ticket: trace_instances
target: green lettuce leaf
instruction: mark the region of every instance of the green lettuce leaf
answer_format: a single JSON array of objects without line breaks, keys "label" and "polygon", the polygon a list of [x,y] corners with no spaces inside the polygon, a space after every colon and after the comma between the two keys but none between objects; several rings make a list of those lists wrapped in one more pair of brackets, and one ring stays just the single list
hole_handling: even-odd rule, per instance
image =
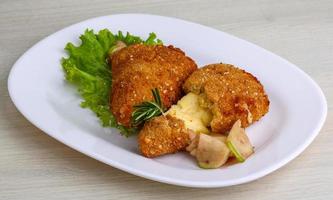
[{"label": "green lettuce leaf", "polygon": [[150,33],[149,37],[144,41],[140,37],[132,35],[128,32],[125,36],[120,30],[116,35],[107,29],[102,30],[95,34],[93,30],[87,30],[80,36],[81,44],[78,46],[73,45],[72,43],[68,43],[65,48],[69,55],[69,58],[62,58],[61,62],[65,75],[65,79],[70,83],[75,85],[83,99],[81,103],[81,107],[88,108],[95,113],[100,120],[102,125],[105,127],[113,127],[119,129],[122,134],[126,136],[132,135],[138,131],[136,128],[127,128],[122,125],[118,124],[114,116],[110,110],[109,103],[109,95],[112,82],[112,75],[109,64],[107,62],[108,53],[110,49],[114,47],[117,41],[121,41],[128,45],[141,43],[147,45],[163,44],[161,40],[157,39],[155,33]]}]

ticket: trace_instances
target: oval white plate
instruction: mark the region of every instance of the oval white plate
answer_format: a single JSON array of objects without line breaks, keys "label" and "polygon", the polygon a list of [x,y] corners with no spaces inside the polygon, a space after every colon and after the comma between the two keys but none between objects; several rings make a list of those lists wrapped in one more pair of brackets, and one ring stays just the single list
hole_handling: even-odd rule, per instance
[{"label": "oval white plate", "polygon": [[[158,16],[137,14],[122,14],[95,18],[73,25],[55,33],[36,44],[23,55],[14,65],[9,75],[8,86],[10,95],[18,110],[31,122],[50,136],[79,151],[100,161],[133,174],[157,181],[172,184],[193,187],[221,187],[243,183],[257,179],[281,167],[301,153],[311,142],[319,132],[327,114],[327,107],[325,98],[321,90],[311,78],[294,65],[279,57],[255,45],[222,32],[211,28],[177,19]],[[80,98],[75,89],[65,82],[60,64],[60,58],[67,55],[63,49],[67,42],[79,43],[78,37],[87,27],[96,30],[107,28],[114,32],[121,30],[145,37],[151,32],[155,32],[166,44],[172,44],[182,49],[201,66],[207,64],[221,62],[234,64],[241,67],[256,76],[263,84],[271,102],[269,114],[247,129],[250,138],[255,147],[255,154],[248,159],[245,163],[213,170],[202,170],[196,166],[194,159],[183,153],[174,154],[154,159],[148,159],[138,154],[137,150],[136,137],[126,138],[119,135],[117,130],[102,128],[94,114],[87,110],[79,107]]]}]

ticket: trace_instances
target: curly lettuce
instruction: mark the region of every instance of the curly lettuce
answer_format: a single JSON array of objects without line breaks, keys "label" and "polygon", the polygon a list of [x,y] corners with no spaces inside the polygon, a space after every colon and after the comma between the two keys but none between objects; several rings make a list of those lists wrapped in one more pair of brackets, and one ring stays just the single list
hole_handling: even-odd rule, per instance
[{"label": "curly lettuce", "polygon": [[126,45],[139,44],[151,45],[162,44],[161,40],[157,39],[155,33],[150,33],[149,37],[144,41],[140,37],[132,35],[128,32],[125,36],[120,30],[116,35],[107,29],[102,30],[95,34],[93,30],[86,30],[80,37],[81,43],[78,47],[69,42],[64,49],[68,52],[69,58],[62,58],[61,62],[65,75],[65,79],[70,83],[75,85],[83,99],[81,103],[81,107],[89,109],[95,113],[104,127],[111,127],[119,129],[122,135],[129,136],[137,132],[137,128],[128,128],[120,124],[118,124],[114,116],[110,110],[109,104],[110,90],[112,82],[112,74],[110,66],[107,61],[108,54],[109,50],[115,47],[117,41],[123,41]]}]

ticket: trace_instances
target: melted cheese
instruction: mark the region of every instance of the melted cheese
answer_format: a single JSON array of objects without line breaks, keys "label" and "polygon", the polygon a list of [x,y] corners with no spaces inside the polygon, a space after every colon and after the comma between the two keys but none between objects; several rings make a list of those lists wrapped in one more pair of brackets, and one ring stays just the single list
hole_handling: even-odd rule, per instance
[{"label": "melted cheese", "polygon": [[200,96],[193,93],[189,93],[177,102],[177,105],[174,105],[168,110],[166,114],[169,114],[175,117],[184,121],[186,127],[192,130],[197,133],[204,133],[209,134],[210,132],[208,128],[210,123],[212,119],[212,113],[206,108],[201,107],[199,103],[200,99]]}]

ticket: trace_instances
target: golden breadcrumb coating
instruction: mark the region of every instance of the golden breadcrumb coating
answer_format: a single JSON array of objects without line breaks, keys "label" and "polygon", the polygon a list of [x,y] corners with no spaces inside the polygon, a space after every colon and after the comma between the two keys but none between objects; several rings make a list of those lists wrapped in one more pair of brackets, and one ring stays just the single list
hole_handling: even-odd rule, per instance
[{"label": "golden breadcrumb coating", "polygon": [[210,124],[212,132],[223,133],[229,131],[234,123],[239,119],[242,121],[242,127],[246,127],[258,120],[268,112],[269,106],[269,100],[265,92],[263,87],[256,77],[249,73],[230,64],[224,64],[211,64],[197,70],[185,81],[183,88],[186,93],[192,92],[201,96],[206,103],[202,104],[212,110],[213,118]]},{"label": "golden breadcrumb coating", "polygon": [[185,126],[184,122],[182,120],[175,118],[170,115],[162,116],[156,117],[146,122],[140,132],[138,138],[139,149],[142,154],[147,157],[154,157],[177,152],[183,149],[190,144],[189,130]]},{"label": "golden breadcrumb coating", "polygon": [[126,47],[116,52],[111,56],[112,76],[112,88],[110,100],[110,107],[118,122],[128,127],[130,126],[131,114],[133,110],[133,106],[141,103],[144,101],[152,101],[153,98],[151,90],[155,88],[159,89],[161,97],[164,107],[168,108],[178,100],[181,96],[182,89],[181,88],[183,83],[190,74],[197,69],[196,63],[190,58],[186,56],[184,52],[179,49],[172,46],[155,45],[151,46],[139,44]]}]

